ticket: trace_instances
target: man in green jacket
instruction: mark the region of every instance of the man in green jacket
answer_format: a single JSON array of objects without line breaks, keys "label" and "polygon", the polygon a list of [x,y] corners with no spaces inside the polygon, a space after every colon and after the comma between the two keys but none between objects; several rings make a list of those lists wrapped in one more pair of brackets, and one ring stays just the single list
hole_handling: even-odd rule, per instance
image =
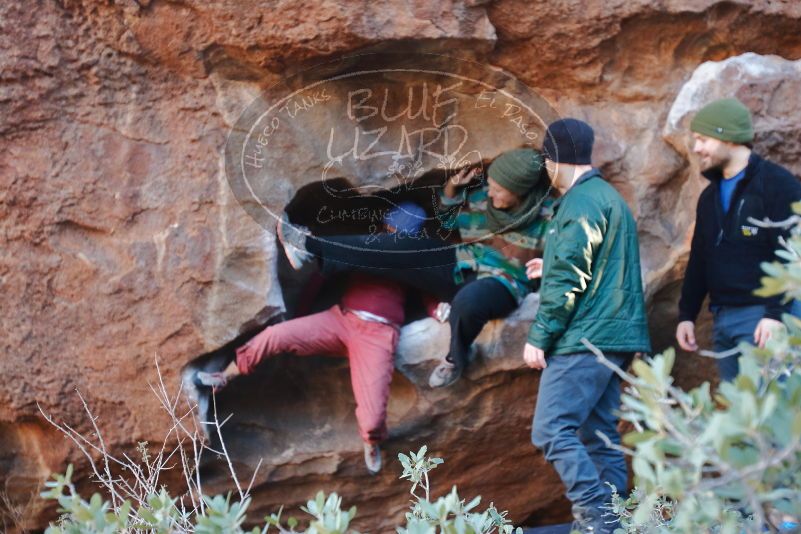
[{"label": "man in green jacket", "polygon": [[529,334],[523,358],[530,367],[542,370],[532,430],[532,440],[560,475],[573,506],[574,530],[593,533],[612,532],[614,525],[605,521],[603,508],[610,500],[609,482],[622,493],[626,492],[628,479],[626,463],[622,453],[606,445],[596,432],[601,432],[613,443],[621,443],[614,412],[620,405],[620,379],[612,370],[601,364],[582,342],[582,337],[604,352],[606,357],[618,366],[625,367],[636,352],[649,352],[650,347],[641,276],[636,223],[625,201],[590,163],[595,133],[589,125],[576,119],[562,119],[548,126],[543,148],[549,177],[562,196],[555,205],[555,215],[546,233],[544,259],[527,262],[529,278],[542,277],[539,309]]}]

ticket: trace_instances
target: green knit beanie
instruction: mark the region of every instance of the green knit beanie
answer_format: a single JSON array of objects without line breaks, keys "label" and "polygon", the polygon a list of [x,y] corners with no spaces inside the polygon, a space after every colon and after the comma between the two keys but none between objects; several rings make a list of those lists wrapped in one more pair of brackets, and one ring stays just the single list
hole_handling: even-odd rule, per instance
[{"label": "green knit beanie", "polygon": [[748,108],[736,98],[724,98],[713,102],[703,107],[691,121],[690,129],[694,132],[721,140],[739,144],[752,143],[754,136],[751,114]]},{"label": "green knit beanie", "polygon": [[524,197],[530,193],[540,180],[543,166],[543,159],[539,152],[530,148],[519,148],[504,153],[497,157],[490,165],[488,169],[488,175],[500,185],[518,196]]}]

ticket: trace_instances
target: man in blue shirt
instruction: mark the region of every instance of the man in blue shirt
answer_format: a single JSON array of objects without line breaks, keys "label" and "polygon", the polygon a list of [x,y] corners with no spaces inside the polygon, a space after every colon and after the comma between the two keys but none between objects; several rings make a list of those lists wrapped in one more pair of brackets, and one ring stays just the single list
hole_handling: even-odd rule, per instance
[{"label": "man in blue shirt", "polygon": [[737,185],[745,176],[745,168],[732,177],[724,177],[724,179],[719,182],[720,195],[721,199],[721,203],[724,213],[727,214],[730,208],[733,195]]},{"label": "man in blue shirt", "polygon": [[[791,204],[801,198],[801,182],[786,169],[762,158],[753,152],[751,146],[754,136],[750,111],[738,99],[728,98],[712,102],[698,112],[690,124],[694,139],[693,152],[698,156],[703,176],[711,182],[699,197],[690,255],[685,274],[679,306],[679,322],[675,337],[683,350],[694,351],[698,349],[693,326],[706,295],[710,295],[710,308],[713,314],[714,348],[715,352],[728,352],[742,342],[749,342],[762,347],[776,329],[782,327],[781,314],[790,311],[790,303],[783,303],[781,296],[766,298],[755,296],[754,291],[761,287],[762,263],[777,261],[776,250],[780,248],[780,238],[790,233],[788,229],[759,227],[752,220],[784,221],[792,214]],[[738,353],[717,360],[721,380],[733,380],[738,374]]]}]

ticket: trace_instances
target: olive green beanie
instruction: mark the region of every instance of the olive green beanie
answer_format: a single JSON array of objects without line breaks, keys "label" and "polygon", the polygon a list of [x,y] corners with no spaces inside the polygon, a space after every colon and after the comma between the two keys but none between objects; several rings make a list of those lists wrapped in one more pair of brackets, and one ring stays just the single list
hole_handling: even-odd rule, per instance
[{"label": "olive green beanie", "polygon": [[751,114],[748,108],[736,98],[724,98],[710,103],[699,110],[691,122],[690,128],[693,132],[725,141],[738,144],[752,143],[754,136]]},{"label": "olive green beanie", "polygon": [[490,165],[488,169],[488,175],[500,185],[506,189],[519,196],[523,197],[529,194],[535,186],[539,183],[543,166],[543,159],[539,152],[530,148],[519,148],[504,153],[497,157]]}]

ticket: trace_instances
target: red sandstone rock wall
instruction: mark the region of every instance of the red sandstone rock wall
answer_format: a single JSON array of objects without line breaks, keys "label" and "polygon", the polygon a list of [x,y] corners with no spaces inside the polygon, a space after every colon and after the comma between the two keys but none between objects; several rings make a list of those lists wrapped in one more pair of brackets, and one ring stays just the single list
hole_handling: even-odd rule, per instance
[{"label": "red sandstone rock wall", "polygon": [[[222,156],[228,131],[244,108],[260,91],[319,63],[356,51],[442,52],[500,68],[544,96],[560,114],[584,117],[598,129],[597,163],[626,197],[638,218],[656,346],[670,344],[677,291],[686,256],[694,202],[703,184],[689,158],[681,129],[689,113],[709,98],[735,93],[757,111],[758,149],[801,173],[798,94],[801,47],[801,6],[793,2],[636,1],[632,2],[298,2],[12,1],[0,4],[0,260],[2,375],[0,390],[0,479],[13,502],[24,502],[42,478],[81,458],[38,414],[37,404],[57,418],[86,430],[74,388],[84,392],[112,449],[125,452],[141,441],[160,442],[165,421],[149,388],[157,354],[167,383],[177,387],[181,368],[197,355],[225,343],[284,309],[272,235],[247,217],[224,177]],[[511,510],[514,520],[544,520],[564,512],[559,482],[527,440],[537,385],[536,375],[519,367],[525,322],[489,326],[482,339],[482,357],[465,380],[449,391],[429,391],[398,373],[393,388],[388,468],[378,479],[364,476],[344,365],[338,363],[279,360],[220,402],[236,414],[228,435],[239,466],[247,473],[262,456],[266,465],[257,481],[254,508],[260,513],[274,510],[280,502],[295,506],[319,488],[339,491],[348,503],[359,503],[362,527],[384,532],[407,504],[390,458],[423,443],[447,459],[435,482],[444,491],[457,482],[465,495],[480,494]],[[697,358],[686,356],[676,371],[684,385],[699,382]],[[277,205],[309,179],[289,171]],[[33,504],[28,525],[41,526],[50,518]]]}]

